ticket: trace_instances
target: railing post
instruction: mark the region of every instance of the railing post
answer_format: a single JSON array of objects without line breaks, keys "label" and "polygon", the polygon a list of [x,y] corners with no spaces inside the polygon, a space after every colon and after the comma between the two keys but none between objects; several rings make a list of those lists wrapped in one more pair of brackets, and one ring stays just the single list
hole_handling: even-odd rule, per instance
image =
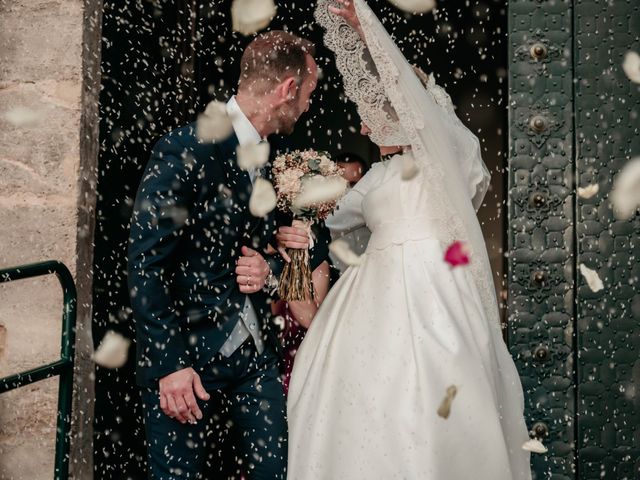
[{"label": "railing post", "polygon": [[63,292],[63,304],[61,346],[61,358],[55,362],[7,377],[0,379],[0,394],[59,374],[59,384],[57,416],[54,480],[67,480],[69,476],[69,461],[71,416],[73,392],[73,382],[75,347],[77,294],[72,275],[64,264],[55,260],[39,263],[21,266],[0,270],[0,283],[2,283],[51,274],[55,274],[61,285]]}]

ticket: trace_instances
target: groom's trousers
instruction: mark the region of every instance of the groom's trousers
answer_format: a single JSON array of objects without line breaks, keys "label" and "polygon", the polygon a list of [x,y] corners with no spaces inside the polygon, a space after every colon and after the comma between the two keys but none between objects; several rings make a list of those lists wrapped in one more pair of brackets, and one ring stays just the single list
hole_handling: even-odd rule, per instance
[{"label": "groom's trousers", "polygon": [[[221,475],[206,472],[219,472],[221,465],[226,464],[226,471],[231,463],[235,472],[242,472],[245,478],[252,480],[265,480],[286,479],[287,441],[286,404],[282,385],[279,377],[278,356],[271,346],[267,345],[261,355],[257,353],[254,343],[249,339],[229,357],[219,354],[204,366],[197,368],[204,387],[211,396],[209,401],[197,400],[204,417],[195,424],[184,424],[165,415],[160,408],[158,389],[146,388],[142,390],[150,478],[154,480],[185,479],[219,479]],[[225,450],[227,458],[221,458]],[[241,477],[236,473],[235,478]]]}]

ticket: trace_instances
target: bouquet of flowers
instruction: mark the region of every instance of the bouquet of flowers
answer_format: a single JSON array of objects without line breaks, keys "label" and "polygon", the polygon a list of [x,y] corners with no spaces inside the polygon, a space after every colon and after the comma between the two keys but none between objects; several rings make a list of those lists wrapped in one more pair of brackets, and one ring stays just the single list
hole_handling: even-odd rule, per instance
[{"label": "bouquet of flowers", "polygon": [[[296,151],[277,156],[273,165],[274,186],[277,196],[277,206],[281,211],[292,213],[294,218],[303,222],[310,234],[312,225],[315,221],[326,219],[335,208],[338,200],[346,190],[348,184],[342,176],[342,170],[332,161],[327,153],[310,150]],[[279,296],[286,301],[299,301],[312,299],[314,295],[308,250],[288,249],[287,252],[292,261],[285,266],[279,282]]]}]

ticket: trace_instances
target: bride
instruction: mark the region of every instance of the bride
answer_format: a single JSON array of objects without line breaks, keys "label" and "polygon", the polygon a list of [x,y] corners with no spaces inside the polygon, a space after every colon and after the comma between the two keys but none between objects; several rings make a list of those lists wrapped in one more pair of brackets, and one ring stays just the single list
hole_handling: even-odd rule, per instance
[{"label": "bride", "polygon": [[[330,2],[319,0],[315,17],[326,30],[325,41],[334,53],[349,97],[356,103],[366,133],[384,152],[397,154],[378,164],[341,200],[338,211],[326,222],[335,237],[365,225],[373,232],[360,264],[349,268],[325,299],[296,355],[288,398],[290,479],[356,480],[365,479],[499,480],[530,479],[529,453],[521,448],[528,436],[523,416],[523,392],[516,368],[503,341],[486,248],[475,212],[486,192],[489,176],[481,158],[478,140],[457,118],[448,95],[429,78],[425,87],[364,0]],[[457,240],[465,242],[470,251],[470,264],[453,268],[443,260],[447,246]],[[451,407],[441,405],[448,394]]]}]

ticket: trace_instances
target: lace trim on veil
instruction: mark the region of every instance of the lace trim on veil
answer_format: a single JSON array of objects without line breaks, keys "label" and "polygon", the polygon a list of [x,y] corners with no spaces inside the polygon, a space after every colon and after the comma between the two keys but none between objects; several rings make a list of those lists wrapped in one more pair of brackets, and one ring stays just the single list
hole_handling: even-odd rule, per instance
[{"label": "lace trim on veil", "polygon": [[330,5],[337,6],[337,2],[329,0],[319,0],[314,15],[318,23],[325,29],[324,44],[334,53],[337,67],[342,77],[345,93],[355,104],[362,121],[368,126],[371,131],[370,137],[377,145],[406,145],[410,142],[404,133],[381,83],[379,74],[374,63],[370,57],[369,50],[356,31],[342,18],[331,13],[328,9]]}]

